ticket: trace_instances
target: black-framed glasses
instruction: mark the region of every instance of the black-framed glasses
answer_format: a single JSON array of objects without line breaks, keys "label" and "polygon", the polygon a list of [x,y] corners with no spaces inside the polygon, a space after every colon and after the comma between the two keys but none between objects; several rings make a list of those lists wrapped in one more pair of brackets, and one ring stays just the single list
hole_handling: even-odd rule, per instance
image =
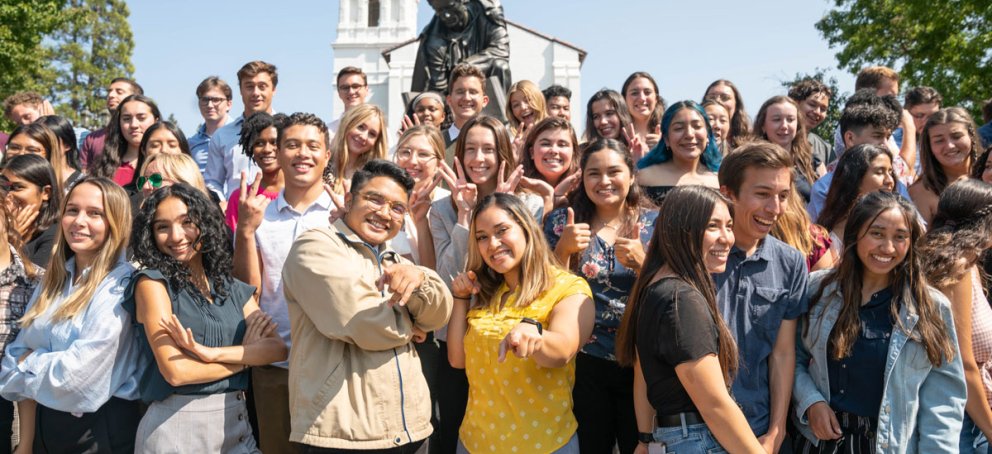
[{"label": "black-framed glasses", "polygon": [[388,206],[390,215],[395,221],[402,221],[408,210],[405,204],[398,202],[388,202],[381,194],[374,192],[368,192],[360,196],[368,203],[368,204],[372,210],[377,212],[382,210],[383,207]]},{"label": "black-framed glasses", "polygon": [[146,182],[150,182],[152,187],[157,189],[161,187],[163,182],[163,177],[161,173],[153,173],[147,177],[143,176],[139,176],[137,180],[137,187],[142,188]]}]

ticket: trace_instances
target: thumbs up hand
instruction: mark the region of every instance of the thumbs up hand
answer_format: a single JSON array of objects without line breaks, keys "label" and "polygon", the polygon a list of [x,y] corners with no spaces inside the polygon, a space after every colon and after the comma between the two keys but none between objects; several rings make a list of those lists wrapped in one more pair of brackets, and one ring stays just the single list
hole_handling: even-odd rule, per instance
[{"label": "thumbs up hand", "polygon": [[588,223],[575,223],[575,217],[573,209],[570,206],[567,210],[566,224],[563,230],[556,248],[556,252],[560,257],[569,255],[583,251],[588,247],[591,239],[591,229]]}]

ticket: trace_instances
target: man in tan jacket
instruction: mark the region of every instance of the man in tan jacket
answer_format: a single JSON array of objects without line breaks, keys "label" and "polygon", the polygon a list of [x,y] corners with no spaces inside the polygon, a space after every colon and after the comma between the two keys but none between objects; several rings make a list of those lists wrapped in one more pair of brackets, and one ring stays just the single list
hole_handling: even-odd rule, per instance
[{"label": "man in tan jacket", "polygon": [[412,339],[416,331],[430,332],[446,324],[451,312],[452,300],[448,289],[433,270],[412,264],[388,247],[388,241],[397,234],[408,211],[408,199],[414,183],[407,173],[391,162],[374,160],[355,173],[349,193],[345,195],[345,215],[330,226],[302,233],[293,245],[283,269],[284,291],[288,306],[293,344],[289,361],[289,390],[292,432],[289,440],[304,444],[304,453],[334,453],[370,450],[392,453],[413,453],[432,432],[429,392]]}]

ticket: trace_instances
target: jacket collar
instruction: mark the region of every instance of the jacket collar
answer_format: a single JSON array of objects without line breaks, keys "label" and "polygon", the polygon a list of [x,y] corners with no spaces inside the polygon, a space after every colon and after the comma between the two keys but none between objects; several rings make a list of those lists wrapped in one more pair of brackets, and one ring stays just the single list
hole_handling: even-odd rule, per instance
[{"label": "jacket collar", "polygon": [[398,262],[398,255],[391,247],[389,241],[379,246],[372,245],[366,242],[345,223],[343,218],[338,218],[332,226],[336,231],[337,235],[346,241],[355,245],[362,245],[370,249],[377,257],[380,261],[385,257],[389,256],[393,262]]}]

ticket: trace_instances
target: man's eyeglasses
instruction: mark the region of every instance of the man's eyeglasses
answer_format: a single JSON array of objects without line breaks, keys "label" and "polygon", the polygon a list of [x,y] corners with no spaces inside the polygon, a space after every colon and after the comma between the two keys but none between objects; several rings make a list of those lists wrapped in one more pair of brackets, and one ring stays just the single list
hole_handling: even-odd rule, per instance
[{"label": "man's eyeglasses", "polygon": [[211,105],[209,104],[218,105],[228,100],[226,98],[218,97],[199,97],[198,100],[201,105]]},{"label": "man's eyeglasses", "polygon": [[363,84],[359,84],[355,84],[345,85],[338,85],[338,91],[345,93],[352,91],[357,91],[367,86]]},{"label": "man's eyeglasses", "polygon": [[143,176],[139,176],[137,180],[137,188],[143,188],[146,182],[150,182],[152,187],[157,189],[161,187],[163,182],[163,177],[161,173],[153,173],[147,177]]},{"label": "man's eyeglasses", "polygon": [[417,162],[428,162],[432,159],[436,159],[436,155],[430,152],[422,151],[414,153],[412,149],[408,148],[404,148],[396,151],[395,156],[397,160],[410,160],[416,156]]},{"label": "man's eyeglasses", "polygon": [[373,192],[368,192],[360,196],[368,203],[368,204],[371,209],[377,212],[381,211],[383,207],[388,206],[390,215],[395,221],[402,221],[408,210],[405,204],[398,202],[389,202],[380,194]]}]

